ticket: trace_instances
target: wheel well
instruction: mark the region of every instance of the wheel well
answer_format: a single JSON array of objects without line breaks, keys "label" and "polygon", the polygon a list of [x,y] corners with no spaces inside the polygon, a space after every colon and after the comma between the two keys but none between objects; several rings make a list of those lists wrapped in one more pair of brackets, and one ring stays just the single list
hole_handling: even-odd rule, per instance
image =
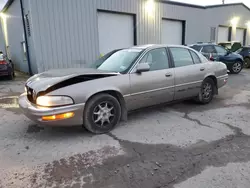
[{"label": "wheel well", "polygon": [[241,63],[245,62],[241,59],[237,59],[236,61],[240,61]]},{"label": "wheel well", "polygon": [[216,90],[216,94],[218,94],[218,84],[217,86],[218,82],[217,84],[217,78],[216,77],[211,75],[211,76],[206,77],[209,78],[213,80],[215,84]]},{"label": "wheel well", "polygon": [[124,121],[128,120],[127,119],[127,111],[126,104],[124,98],[120,92],[113,90],[107,90],[105,91],[104,91],[96,93],[90,97],[89,98],[86,103],[92,98],[97,95],[102,94],[108,94],[116,98],[119,102],[121,106],[122,114],[121,119]]}]

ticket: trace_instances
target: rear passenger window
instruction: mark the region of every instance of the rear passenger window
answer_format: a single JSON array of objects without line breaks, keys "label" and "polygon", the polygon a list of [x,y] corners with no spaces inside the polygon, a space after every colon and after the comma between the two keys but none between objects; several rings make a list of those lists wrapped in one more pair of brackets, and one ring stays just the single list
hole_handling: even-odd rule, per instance
[{"label": "rear passenger window", "polygon": [[197,64],[201,63],[201,60],[200,59],[196,53],[190,50],[191,55],[195,64]]},{"label": "rear passenger window", "polygon": [[172,54],[175,66],[176,67],[181,67],[191,65],[193,65],[193,60],[190,53],[188,52],[190,51],[184,48],[170,48],[170,50]]}]

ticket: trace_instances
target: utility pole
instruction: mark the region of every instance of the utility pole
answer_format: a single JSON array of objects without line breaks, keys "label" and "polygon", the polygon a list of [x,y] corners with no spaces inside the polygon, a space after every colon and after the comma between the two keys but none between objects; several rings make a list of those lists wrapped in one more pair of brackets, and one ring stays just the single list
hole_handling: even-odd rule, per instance
[{"label": "utility pole", "polygon": [[225,0],[222,0],[222,4],[225,4]]}]

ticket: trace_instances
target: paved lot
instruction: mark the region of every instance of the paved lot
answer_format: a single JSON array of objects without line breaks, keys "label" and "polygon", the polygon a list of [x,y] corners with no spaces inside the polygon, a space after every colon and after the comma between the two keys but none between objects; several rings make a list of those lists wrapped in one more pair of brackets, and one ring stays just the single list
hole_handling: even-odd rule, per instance
[{"label": "paved lot", "polygon": [[93,135],[78,127],[70,128],[58,128],[40,127],[23,116],[17,106],[17,97],[23,90],[24,78],[18,78],[14,81],[0,80],[0,187],[7,188],[51,187],[122,188],[225,188],[249,188],[250,182],[250,85],[250,71],[244,70],[240,75],[230,75],[228,85],[220,90],[220,94],[211,104],[204,106],[198,105],[191,102],[186,102],[141,110],[130,115],[128,121],[121,124],[111,134],[99,135]]}]

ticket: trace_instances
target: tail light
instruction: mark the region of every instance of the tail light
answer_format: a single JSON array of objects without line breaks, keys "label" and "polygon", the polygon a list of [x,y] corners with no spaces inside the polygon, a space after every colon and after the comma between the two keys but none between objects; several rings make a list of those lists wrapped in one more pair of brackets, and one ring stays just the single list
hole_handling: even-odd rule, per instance
[{"label": "tail light", "polygon": [[4,60],[0,60],[0,65],[6,65],[8,63]]}]

